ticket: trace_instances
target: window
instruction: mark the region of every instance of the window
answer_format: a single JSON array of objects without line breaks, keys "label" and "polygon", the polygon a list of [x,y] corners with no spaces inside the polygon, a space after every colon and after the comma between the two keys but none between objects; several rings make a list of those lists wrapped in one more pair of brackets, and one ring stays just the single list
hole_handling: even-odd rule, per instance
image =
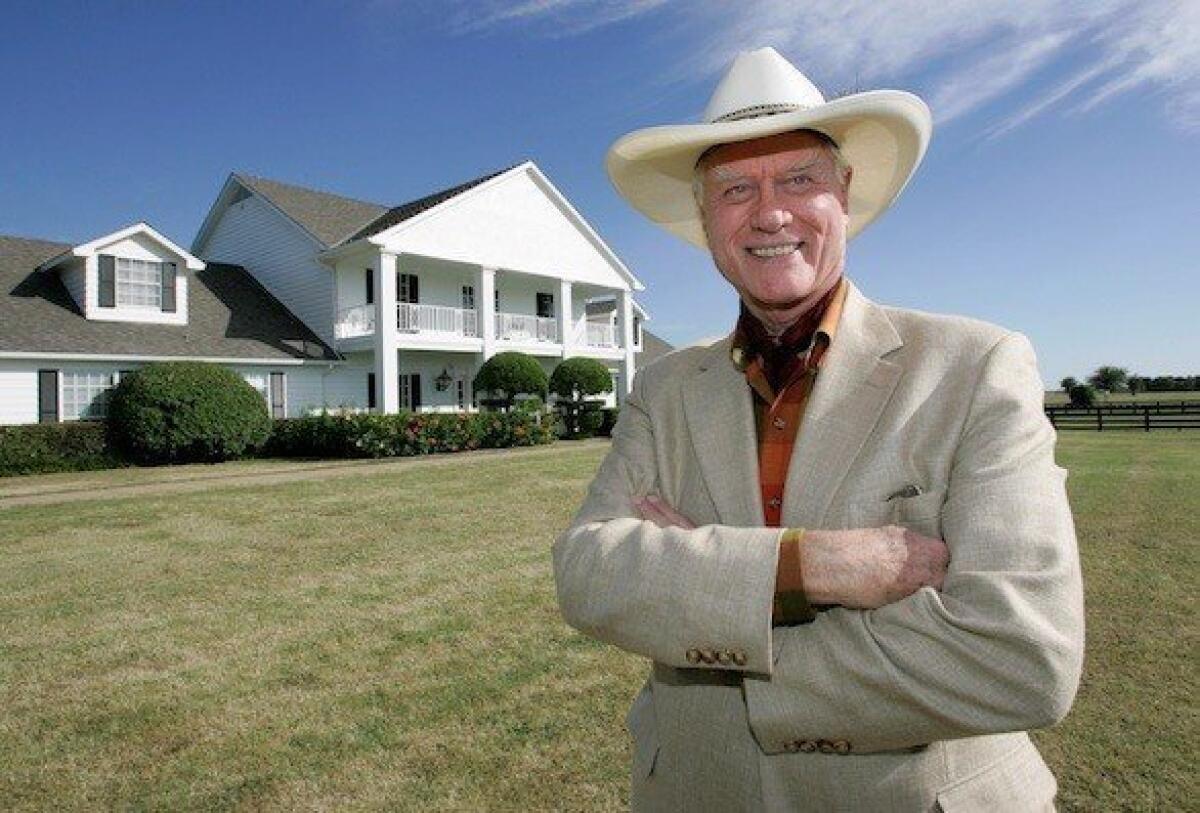
[{"label": "window", "polygon": [[374,304],[374,270],[368,267],[365,271],[365,304]]},{"label": "window", "polygon": [[64,371],[61,376],[62,392],[62,417],[66,420],[98,420],[106,417],[109,394],[115,383],[117,376],[110,372],[98,372]]},{"label": "window", "polygon": [[115,262],[116,274],[116,307],[123,307],[160,310],[162,306],[162,286],[163,272],[162,263],[127,258],[117,257]]},{"label": "window", "polygon": [[536,293],[536,312],[538,317],[543,318],[550,318],[554,317],[554,299],[553,294],[547,293]]},{"label": "window", "polygon": [[462,308],[468,310],[473,310],[475,307],[475,293],[473,285],[462,285]]},{"label": "window", "polygon": [[401,374],[399,378],[400,400],[400,409],[418,413],[421,407],[421,377],[419,373]]},{"label": "window", "polygon": [[367,378],[367,400],[368,408],[372,410],[376,409],[377,405],[376,385],[375,387],[376,378],[375,373],[368,373]]},{"label": "window", "polygon": [[284,373],[280,372],[272,372],[270,375],[270,413],[272,418],[286,418],[286,377]]},{"label": "window", "polygon": [[459,410],[465,410],[467,401],[466,394],[466,382],[462,379],[458,379],[456,382],[456,402]]},{"label": "window", "polygon": [[634,315],[632,325],[633,341],[635,345],[640,345],[642,341],[641,321],[639,316]]},{"label": "window", "polygon": [[419,281],[416,275],[397,272],[397,298],[400,303],[410,303],[414,304],[419,302]]}]

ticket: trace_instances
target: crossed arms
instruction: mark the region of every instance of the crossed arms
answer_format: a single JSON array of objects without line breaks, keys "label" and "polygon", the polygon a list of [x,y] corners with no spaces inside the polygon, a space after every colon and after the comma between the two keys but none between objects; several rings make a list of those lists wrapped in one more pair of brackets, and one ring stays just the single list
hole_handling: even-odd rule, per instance
[{"label": "crossed arms", "polygon": [[[745,654],[734,662],[702,667],[742,671],[751,726],[765,750],[778,750],[798,736],[852,739],[856,751],[892,750],[949,738],[1046,726],[1064,716],[1074,696],[1082,657],[1082,598],[1074,534],[1060,470],[1053,463],[1053,433],[1041,414],[1040,385],[1031,349],[1023,337],[1011,333],[993,346],[982,366],[950,472],[940,525],[951,557],[942,577],[936,565],[906,573],[903,562],[936,562],[936,539],[894,539],[896,531],[809,532],[808,544],[823,542],[835,567],[822,576],[819,553],[810,556],[804,584],[814,602],[843,604],[804,626],[772,628],[770,614],[779,563],[779,529],[710,524],[690,529],[682,514],[642,518],[657,484],[654,428],[644,381],[636,385],[624,408],[614,443],[575,522],[555,543],[554,564],[564,619],[589,635],[675,668],[697,668],[685,655],[703,644]],[[853,567],[845,557],[854,544],[848,534],[858,534],[866,548],[904,550],[900,558],[870,554]]]}]

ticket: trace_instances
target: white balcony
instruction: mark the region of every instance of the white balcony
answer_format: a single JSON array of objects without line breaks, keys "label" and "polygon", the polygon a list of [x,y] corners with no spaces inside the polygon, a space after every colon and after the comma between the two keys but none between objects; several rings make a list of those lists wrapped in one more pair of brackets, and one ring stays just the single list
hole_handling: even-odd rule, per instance
[{"label": "white balcony", "polygon": [[335,339],[345,339],[373,335],[375,331],[375,305],[361,305],[340,310],[335,321]]},{"label": "white balcony", "polygon": [[539,342],[558,343],[558,320],[552,317],[548,318],[500,312],[495,314],[495,333],[496,339],[521,342]]},{"label": "white balcony", "polygon": [[479,334],[477,310],[423,304],[397,303],[397,327],[400,332],[478,338]]}]

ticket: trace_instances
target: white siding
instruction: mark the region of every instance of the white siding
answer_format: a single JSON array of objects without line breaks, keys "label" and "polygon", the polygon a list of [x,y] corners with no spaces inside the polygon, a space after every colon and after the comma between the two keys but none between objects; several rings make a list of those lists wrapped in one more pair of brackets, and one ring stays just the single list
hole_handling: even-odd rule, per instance
[{"label": "white siding", "polygon": [[59,270],[62,282],[82,313],[86,311],[86,282],[85,264],[83,258],[75,258],[62,266]]},{"label": "white siding", "polygon": [[35,362],[0,360],[0,425],[38,423],[38,370],[53,365],[40,365]]},{"label": "white siding", "polygon": [[[465,408],[469,410],[471,402],[471,383],[482,361],[480,354],[413,350],[401,349],[399,353],[399,375],[419,373],[421,377],[421,400],[423,412],[458,412],[456,382],[463,381],[465,388]],[[440,392],[436,390],[435,380],[445,370],[453,380],[447,390]]]},{"label": "white siding", "polygon": [[203,244],[197,247],[197,255],[206,260],[240,265],[257,278],[269,292],[286,306],[328,344],[333,345],[333,283],[331,270],[315,259],[322,247],[278,211],[254,195],[227,207]]},{"label": "white siding", "polygon": [[538,275],[628,290],[630,285],[572,218],[526,170],[511,174],[495,183],[447,202],[411,226],[401,228],[386,247],[390,251],[435,256],[466,263],[517,270]]}]

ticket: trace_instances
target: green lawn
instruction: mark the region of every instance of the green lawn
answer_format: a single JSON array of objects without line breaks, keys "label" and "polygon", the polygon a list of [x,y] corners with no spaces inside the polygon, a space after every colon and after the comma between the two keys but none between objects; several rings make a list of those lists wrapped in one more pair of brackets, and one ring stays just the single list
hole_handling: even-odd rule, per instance
[{"label": "green lawn", "polygon": [[[421,467],[329,480],[0,511],[0,809],[226,809],[603,810],[624,808],[628,749],[621,718],[646,669],[639,659],[593,643],[569,631],[557,617],[547,550],[580,499],[604,448],[562,445],[558,453],[463,459],[462,465]],[[1061,781],[1063,810],[1180,809],[1200,795],[1194,777],[1196,624],[1188,610],[1195,583],[1200,434],[1079,435],[1065,437],[1060,458],[1071,470],[1088,589],[1089,653],[1080,701],[1065,725],[1038,738]]]}]

